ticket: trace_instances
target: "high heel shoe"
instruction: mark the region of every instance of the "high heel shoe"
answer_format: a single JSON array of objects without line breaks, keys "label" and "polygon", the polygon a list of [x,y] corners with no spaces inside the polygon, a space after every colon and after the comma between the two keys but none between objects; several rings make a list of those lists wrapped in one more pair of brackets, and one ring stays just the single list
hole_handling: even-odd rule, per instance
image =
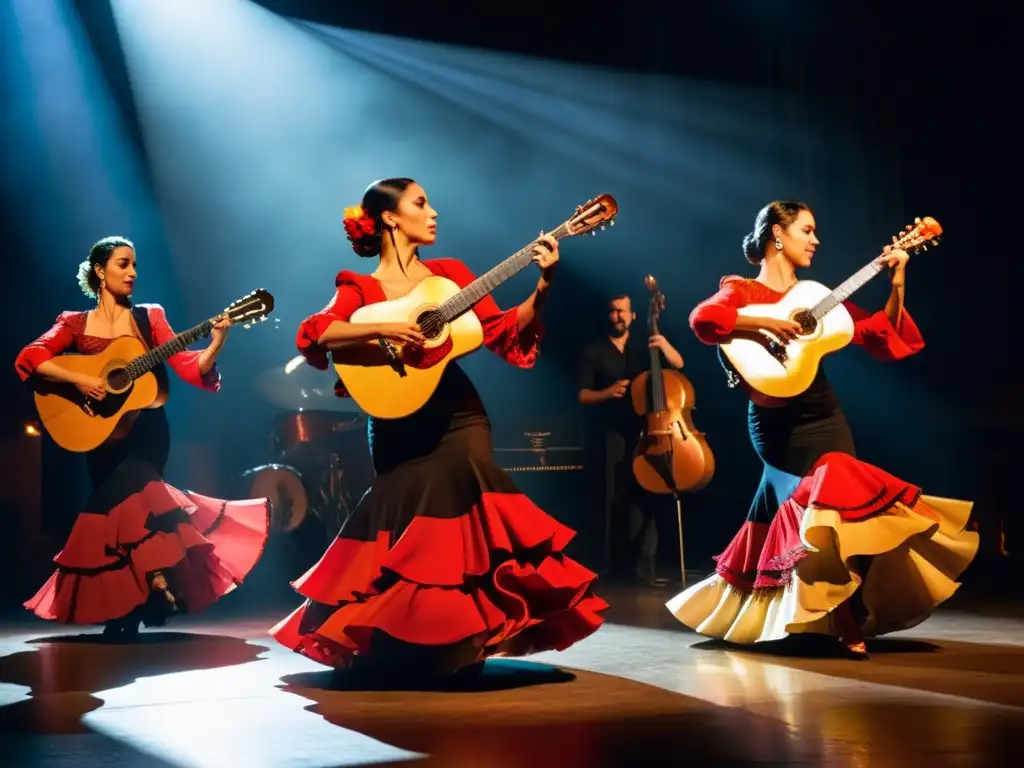
[{"label": "high heel shoe", "polygon": [[861,640],[860,641],[852,642],[841,641],[843,650],[848,657],[854,660],[867,660],[869,656],[865,643]]},{"label": "high heel shoe", "polygon": [[162,572],[158,571],[152,575],[150,583],[151,590],[162,592],[168,604],[169,613],[176,613],[178,609],[176,599],[169,587],[167,580]]}]

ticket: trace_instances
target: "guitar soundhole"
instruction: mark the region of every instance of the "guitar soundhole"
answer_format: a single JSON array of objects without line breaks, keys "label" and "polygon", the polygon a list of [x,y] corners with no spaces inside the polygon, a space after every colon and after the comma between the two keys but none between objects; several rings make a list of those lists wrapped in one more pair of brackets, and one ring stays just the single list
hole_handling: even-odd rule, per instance
[{"label": "guitar soundhole", "polygon": [[443,333],[445,326],[445,322],[443,316],[437,310],[429,310],[422,313],[417,317],[416,321],[419,326],[421,331],[428,340],[432,340],[437,338]]},{"label": "guitar soundhole", "polygon": [[800,325],[802,335],[809,335],[814,333],[817,327],[817,320],[809,310],[801,310],[792,317],[792,320]]},{"label": "guitar soundhole", "polygon": [[131,376],[126,368],[119,368],[109,371],[106,378],[108,387],[115,392],[119,392],[128,388],[131,383]]}]

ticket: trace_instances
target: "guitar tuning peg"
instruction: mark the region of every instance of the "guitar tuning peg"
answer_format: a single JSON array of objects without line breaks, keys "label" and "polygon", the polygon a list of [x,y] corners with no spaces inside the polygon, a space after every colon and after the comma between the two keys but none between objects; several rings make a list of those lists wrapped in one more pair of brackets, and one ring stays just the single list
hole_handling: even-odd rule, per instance
[{"label": "guitar tuning peg", "polygon": [[914,220],[914,223],[917,224],[921,223],[922,219],[920,217],[916,217]]},{"label": "guitar tuning peg", "polygon": [[605,225],[601,225],[600,228],[601,231],[605,231],[606,228]]},{"label": "guitar tuning peg", "polygon": [[612,228],[615,224],[615,220],[613,217],[609,222],[609,226],[612,226]]},{"label": "guitar tuning peg", "polygon": [[593,236],[596,236],[596,232],[595,230],[591,230],[590,234]]}]

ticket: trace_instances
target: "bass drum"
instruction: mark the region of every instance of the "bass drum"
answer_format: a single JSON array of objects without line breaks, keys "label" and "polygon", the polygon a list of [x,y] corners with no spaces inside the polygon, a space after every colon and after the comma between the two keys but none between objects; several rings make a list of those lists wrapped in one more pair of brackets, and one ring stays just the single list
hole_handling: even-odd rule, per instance
[{"label": "bass drum", "polygon": [[300,474],[294,467],[282,464],[267,464],[244,471],[242,478],[248,490],[246,498],[266,498],[270,500],[271,508],[271,533],[292,533],[305,521],[309,508],[309,499]]}]

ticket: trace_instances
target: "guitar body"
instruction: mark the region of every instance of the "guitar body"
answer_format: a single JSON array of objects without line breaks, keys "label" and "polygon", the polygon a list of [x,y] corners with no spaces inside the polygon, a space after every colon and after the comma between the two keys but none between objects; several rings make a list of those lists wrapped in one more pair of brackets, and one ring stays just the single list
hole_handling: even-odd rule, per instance
[{"label": "guitar body", "polygon": [[[348,392],[359,407],[372,417],[394,419],[410,416],[424,406],[436,390],[449,363],[479,348],[484,342],[483,328],[472,307],[496,287],[531,263],[539,241],[535,240],[463,288],[447,278],[433,275],[421,281],[406,295],[397,299],[366,305],[356,310],[348,320],[352,324],[401,322],[418,324],[427,340],[423,347],[379,340],[345,347],[333,352],[335,370]],[[603,194],[576,208],[575,213],[549,234],[554,240],[594,232],[596,227],[605,228],[605,223],[613,224],[619,206],[611,195]],[[361,208],[357,208],[361,217],[366,218]]]},{"label": "guitar body", "polygon": [[73,384],[40,380],[35,385],[34,399],[42,423],[56,443],[67,450],[75,452],[88,452],[107,442],[124,438],[139,410],[162,406],[167,397],[167,381],[151,371],[132,381],[126,376],[119,376],[118,372],[147,351],[142,343],[133,336],[114,339],[103,352],[91,355],[67,354],[52,358],[51,362],[64,370],[99,377],[107,382],[108,394],[100,401],[88,400]]},{"label": "guitar body", "polygon": [[799,281],[777,303],[749,305],[739,309],[739,315],[749,317],[767,317],[799,321],[806,330],[796,339],[779,346],[774,336],[764,331],[737,331],[720,344],[720,349],[736,372],[748,385],[759,392],[774,398],[793,398],[807,390],[817,375],[822,359],[850,343],[854,335],[854,322],[846,308],[839,303],[817,321],[805,313],[830,294],[832,289],[813,281]]},{"label": "guitar body", "polygon": [[[352,398],[365,412],[374,417],[393,419],[411,415],[426,404],[436,389],[449,362],[475,351],[483,344],[484,335],[482,326],[474,311],[468,310],[442,327],[440,333],[427,341],[422,350],[391,342],[399,358],[397,366],[384,354],[376,341],[345,350],[343,363],[335,359],[334,367]],[[434,276],[423,279],[410,293],[398,299],[366,305],[356,310],[348,321],[352,324],[402,322],[415,323],[423,313],[433,310],[460,292],[460,287],[448,278]]]},{"label": "guitar body", "polygon": [[691,382],[676,370],[661,370],[660,374],[662,378],[666,409],[653,411],[647,407],[650,372],[643,372],[631,383],[630,392],[633,405],[637,413],[645,415],[646,425],[635,451],[632,468],[637,482],[647,491],[657,494],[665,494],[700,490],[709,483],[715,473],[715,458],[705,437],[694,425],[692,415],[695,393]]}]

